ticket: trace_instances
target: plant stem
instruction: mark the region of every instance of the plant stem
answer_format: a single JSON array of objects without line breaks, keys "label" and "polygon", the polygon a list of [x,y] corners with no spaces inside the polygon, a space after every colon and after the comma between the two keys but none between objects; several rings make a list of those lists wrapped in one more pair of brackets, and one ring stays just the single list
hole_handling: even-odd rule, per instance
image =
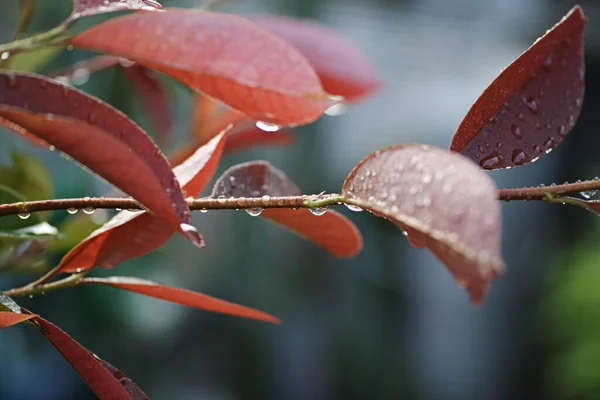
[{"label": "plant stem", "polygon": [[40,47],[61,44],[65,39],[64,33],[65,33],[67,29],[65,25],[60,25],[50,30],[23,39],[17,40],[1,45],[0,46],[0,54],[7,52],[13,53],[35,49]]},{"label": "plant stem", "polygon": [[42,294],[50,291],[78,286],[85,273],[73,274],[63,279],[53,282],[35,286],[35,282],[20,288],[11,289],[0,293],[10,297],[22,297],[31,295]]}]

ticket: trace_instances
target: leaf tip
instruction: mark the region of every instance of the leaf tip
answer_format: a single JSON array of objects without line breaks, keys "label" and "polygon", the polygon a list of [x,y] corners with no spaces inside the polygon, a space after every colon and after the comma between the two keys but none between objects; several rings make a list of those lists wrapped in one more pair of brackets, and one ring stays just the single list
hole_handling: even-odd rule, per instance
[{"label": "leaf tip", "polygon": [[203,238],[196,228],[191,225],[183,222],[180,226],[181,231],[186,238],[195,246],[199,248],[203,248],[205,244]]}]

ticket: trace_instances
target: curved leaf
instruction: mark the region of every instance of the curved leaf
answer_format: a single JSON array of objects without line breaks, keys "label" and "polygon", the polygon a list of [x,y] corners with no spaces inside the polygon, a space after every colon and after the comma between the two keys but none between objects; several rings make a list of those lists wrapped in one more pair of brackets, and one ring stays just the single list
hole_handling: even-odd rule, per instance
[{"label": "curved leaf", "polygon": [[102,284],[160,299],[179,304],[203,310],[246,318],[260,320],[273,323],[280,323],[279,319],[260,311],[229,302],[188,290],[164,286],[151,281],[130,277],[111,277],[107,278],[86,278],[82,280],[83,283],[92,284]]},{"label": "curved leaf", "polygon": [[9,311],[0,311],[0,330],[11,326],[28,320],[34,317],[33,315],[26,315]]},{"label": "curved leaf", "polygon": [[324,91],[314,70],[305,57],[289,44],[250,22],[238,16],[184,9],[170,9],[166,12],[133,14],[115,18],[84,31],[67,42],[73,46],[120,56],[157,70],[219,100],[257,120],[280,125],[291,125],[308,123],[318,118],[333,103]]},{"label": "curved leaf", "polygon": [[[136,212],[122,211],[67,253],[60,262],[58,270],[62,272],[73,272],[90,269],[95,266],[100,266],[106,268],[112,268],[118,264],[132,258],[144,255],[154,250],[163,244],[173,235],[174,229],[161,219],[146,212]],[[185,162],[173,170],[184,190],[188,195],[195,196],[204,188],[211,178],[218,165],[225,141],[226,133],[223,132],[197,151]]]},{"label": "curved leaf", "polygon": [[48,340],[62,355],[66,359],[85,382],[90,389],[101,399],[109,399],[120,400],[133,399],[126,389],[116,377],[107,369],[102,364],[99,359],[81,345],[66,333],[56,326],[43,318],[38,316],[28,315],[39,326],[41,331]]},{"label": "curved leaf", "polygon": [[459,126],[453,138],[450,149],[461,153],[486,169],[495,169],[519,166],[536,160],[556,147],[573,127],[580,113],[584,92],[583,36],[586,19],[580,7],[576,6],[557,24],[505,69],[488,87],[473,105]]},{"label": "curved leaf", "polygon": [[375,152],[363,159],[353,170],[343,184],[342,193],[350,203],[389,219],[406,233],[410,242],[419,247],[427,247],[442,261],[459,282],[469,293],[473,302],[480,303],[492,278],[503,271],[504,266],[500,253],[501,231],[500,206],[493,181],[473,163],[461,155],[422,145],[397,145]]},{"label": "curved leaf", "polygon": [[118,369],[106,361],[94,355],[98,360],[102,366],[110,372],[121,384],[125,389],[129,395],[133,400],[148,400],[150,399],[142,390],[137,383],[132,380]]},{"label": "curved leaf", "polygon": [[73,11],[66,22],[69,23],[79,18],[120,11],[162,11],[163,7],[156,1],[152,0],[73,0]]},{"label": "curved leaf", "polygon": [[[327,211],[324,215],[316,216],[306,209],[293,210],[288,208],[270,208],[261,212],[261,216],[285,227],[330,252],[337,257],[354,257],[362,248],[362,239],[360,233],[353,223],[342,215],[334,211]],[[285,174],[264,161],[239,164],[230,168],[217,180],[213,189],[212,197],[216,198],[220,196],[241,198],[239,197],[286,196],[300,196],[301,192]]]},{"label": "curved leaf", "polygon": [[373,67],[356,47],[333,31],[312,21],[295,19],[290,17],[270,15],[246,15],[245,17],[278,36],[288,41],[307,57],[315,69],[326,92],[335,95],[344,97],[348,101],[354,101],[369,95],[380,87],[381,83]]},{"label": "curved leaf", "polygon": [[162,152],[134,122],[112,107],[82,92],[41,76],[23,73],[0,72],[0,121],[16,132],[27,137],[35,137],[71,157],[131,196],[183,233],[196,245],[201,245],[201,237],[189,224],[190,213],[178,182]]}]

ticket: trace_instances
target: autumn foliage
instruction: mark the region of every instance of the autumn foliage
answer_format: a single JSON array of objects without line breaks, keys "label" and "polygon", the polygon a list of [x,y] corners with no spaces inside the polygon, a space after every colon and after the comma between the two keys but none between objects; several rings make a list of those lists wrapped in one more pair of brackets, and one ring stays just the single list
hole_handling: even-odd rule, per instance
[{"label": "autumn foliage", "polygon": [[[550,153],[573,128],[581,110],[584,91],[583,32],[587,20],[578,6],[500,73],[476,101],[456,130],[449,151],[420,144],[398,144],[368,155],[349,173],[338,194],[305,195],[283,172],[264,161],[251,161],[231,167],[215,180],[210,197],[198,198],[209,186],[224,154],[257,146],[279,146],[293,144],[293,127],[315,121],[333,106],[363,100],[382,85],[373,68],[355,47],[324,26],[287,17],[263,15],[240,16],[195,9],[166,9],[152,0],[73,0],[73,13],[56,29],[0,46],[3,68],[0,72],[0,124],[30,144],[61,153],[131,197],[122,199],[133,207],[121,211],[66,252],[61,261],[37,280],[21,288],[5,289],[0,296],[0,329],[21,323],[37,328],[68,361],[100,399],[141,399],[148,398],[130,378],[86,349],[55,325],[18,305],[12,298],[81,285],[103,285],[203,310],[274,323],[281,321],[268,313],[194,292],[132,277],[89,278],[96,267],[113,269],[123,262],[156,250],[174,234],[181,234],[199,249],[206,243],[190,220],[191,211],[200,208],[242,208],[292,231],[339,258],[357,256],[363,245],[361,234],[348,217],[327,208],[342,203],[355,212],[365,210],[396,225],[414,246],[428,249],[440,260],[477,305],[481,304],[492,280],[506,269],[501,253],[501,209],[498,199],[527,198],[569,202],[600,213],[596,202],[562,196],[599,185],[594,181],[552,188],[499,191],[484,170],[522,166]],[[0,181],[0,244],[5,247],[24,242],[42,243],[58,233],[38,212],[61,208],[62,200],[32,196]],[[157,143],[129,117],[108,104],[67,84],[81,69],[92,73],[115,67],[130,81],[150,119]],[[47,77],[12,67],[12,58],[34,49],[57,44],[102,53]],[[196,94],[188,143],[167,155],[163,151],[173,120],[169,98],[159,75],[181,82]],[[132,11],[73,35],[71,28],[82,18],[117,11]],[[76,208],[96,208],[120,199],[83,199]]]}]

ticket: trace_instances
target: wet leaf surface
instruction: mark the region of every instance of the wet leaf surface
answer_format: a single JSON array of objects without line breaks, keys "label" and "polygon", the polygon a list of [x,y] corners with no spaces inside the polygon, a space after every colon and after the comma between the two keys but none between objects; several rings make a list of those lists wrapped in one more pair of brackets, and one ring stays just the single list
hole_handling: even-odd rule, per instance
[{"label": "wet leaf surface", "polygon": [[483,169],[494,169],[518,166],[531,162],[548,153],[557,146],[574,126],[580,113],[584,94],[584,79],[583,38],[586,20],[581,9],[577,5],[558,23],[504,70],[488,87],[472,106],[455,133],[450,149],[459,152],[478,163]]},{"label": "wet leaf surface", "polygon": [[[281,225],[330,252],[337,257],[354,257],[362,248],[362,239],[360,233],[353,223],[341,214],[331,210],[317,216],[306,209],[271,208],[259,211],[258,215]],[[226,197],[261,197],[298,196],[302,193],[285,174],[264,161],[243,163],[226,170],[214,185],[212,198]]]},{"label": "wet leaf surface", "polygon": [[493,181],[473,163],[461,155],[422,145],[397,145],[375,152],[363,159],[352,171],[344,183],[342,193],[351,203],[385,218],[400,227],[412,244],[418,247],[426,247],[436,255],[452,273],[460,285],[468,291],[474,303],[480,304],[492,278],[503,271],[504,265],[500,252],[501,236],[501,211]]}]

